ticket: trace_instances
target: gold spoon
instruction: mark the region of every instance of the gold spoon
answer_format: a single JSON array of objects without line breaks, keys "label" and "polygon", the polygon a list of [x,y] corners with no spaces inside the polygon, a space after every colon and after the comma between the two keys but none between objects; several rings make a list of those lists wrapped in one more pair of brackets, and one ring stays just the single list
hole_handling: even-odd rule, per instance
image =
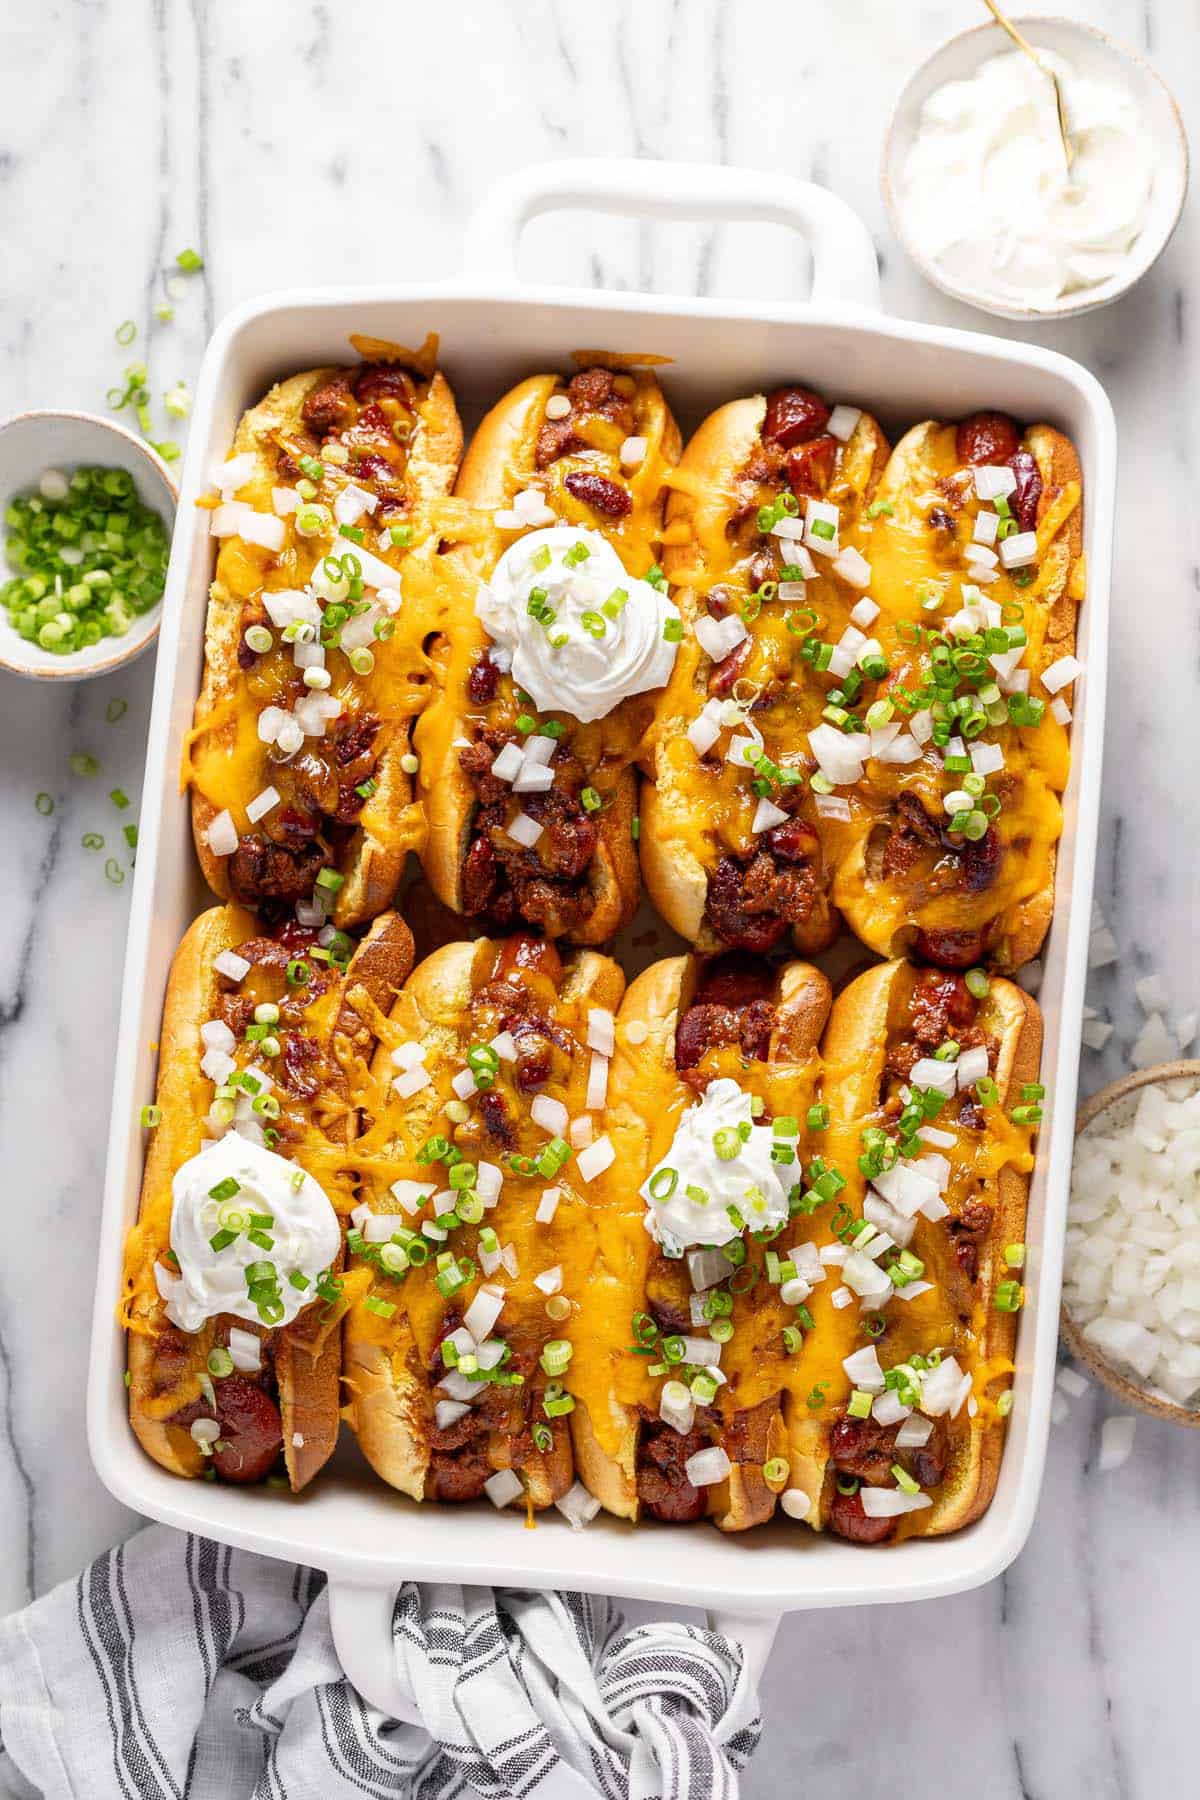
[{"label": "gold spoon", "polygon": [[1058,124],[1063,148],[1066,167],[1069,173],[1074,159],[1074,151],[1068,131],[1064,95],[1059,78],[1043,59],[1040,53],[1008,18],[1003,13],[995,0],[983,0],[995,20],[1022,52],[1028,55],[1039,69],[1052,82],[1055,98]]}]

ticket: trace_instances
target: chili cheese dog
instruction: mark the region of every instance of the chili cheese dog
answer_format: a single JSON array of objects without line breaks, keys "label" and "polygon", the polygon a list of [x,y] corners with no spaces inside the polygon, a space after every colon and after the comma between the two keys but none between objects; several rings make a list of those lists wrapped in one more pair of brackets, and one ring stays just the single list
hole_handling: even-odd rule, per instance
[{"label": "chili cheese dog", "polygon": [[[1015,969],[1037,954],[1052,916],[1056,849],[1069,764],[1068,730],[1076,611],[1084,586],[1079,462],[1072,444],[1049,425],[1035,425],[1023,433],[1002,414],[978,414],[956,426],[928,422],[909,431],[894,452],[878,488],[874,519],[863,547],[876,615],[862,620],[875,657],[854,700],[839,707],[810,739],[831,793],[820,801],[834,868],[833,898],[856,934],[883,956],[914,952],[945,967],[966,968],[985,959],[998,968]],[[821,654],[846,655],[823,628]]]},{"label": "chili cheese dog", "polygon": [[708,1516],[729,1532],[768,1520],[788,1472],[782,1400],[787,1364],[799,1347],[795,1277],[786,1260],[792,1197],[802,1193],[806,1123],[819,1069],[816,1047],[829,1007],[829,983],[803,962],[774,969],[756,959],[732,957],[707,965],[693,956],[657,963],[631,985],[619,1014],[609,1099],[609,1129],[616,1155],[598,1223],[599,1253],[581,1300],[578,1354],[600,1362],[571,1418],[576,1459],[585,1486],[619,1516],[682,1522]]},{"label": "chili cheese dog", "polygon": [[169,1472],[242,1483],[264,1479],[282,1457],[292,1489],[304,1487],[333,1452],[338,1426],[343,1225],[354,1201],[354,1171],[348,1159],[356,1127],[354,1099],[372,1045],[354,1003],[387,1005],[411,966],[411,934],[395,914],[380,918],[345,966],[339,952],[293,924],[265,937],[247,912],[231,905],[206,911],[190,927],[171,966],[161,1034],[158,1089],[138,1220],[128,1236],[121,1317],[128,1330],[129,1407],[133,1429],[147,1452]]},{"label": "chili cheese dog", "polygon": [[983,1513],[995,1487],[1004,1435],[1002,1390],[1009,1386],[1022,1279],[1024,1224],[1033,1130],[1040,1115],[1040,1016],[1033,1000],[1014,984],[894,962],[877,966],[850,983],[836,999],[824,1040],[823,1100],[829,1119],[819,1152],[832,1191],[810,1217],[810,1235],[828,1275],[808,1301],[815,1320],[799,1364],[800,1381],[785,1399],[790,1461],[789,1511],[860,1544],[954,1531]]},{"label": "chili cheese dog", "polygon": [[625,984],[616,963],[588,950],[561,959],[551,941],[519,935],[444,946],[418,966],[388,1017],[379,1019],[370,1126],[358,1147],[365,1200],[350,1241],[352,1266],[368,1271],[372,1286],[350,1310],[345,1337],[346,1411],[368,1461],[386,1481],[414,1498],[465,1502],[485,1493],[500,1506],[516,1500],[540,1509],[565,1496],[573,1476],[570,1437],[576,1304],[589,1278],[591,1184],[603,1170],[608,1143],[589,1122],[603,1118],[605,1059],[588,1047],[598,1019],[610,1024]]},{"label": "chili cheese dog", "polygon": [[650,692],[668,679],[679,622],[658,569],[667,471],[679,452],[679,433],[653,374],[591,365],[565,381],[549,373],[522,382],[490,411],[472,440],[455,491],[483,520],[483,533],[451,555],[462,588],[460,609],[432,652],[439,668],[439,697],[418,723],[416,737],[429,830],[424,867],[435,893],[458,913],[509,927],[527,924],[577,943],[602,943],[631,916],[638,898],[634,757],[651,714]]},{"label": "chili cheese dog", "polygon": [[454,482],[463,438],[451,390],[432,364],[436,339],[420,353],[372,344],[373,361],[297,374],[276,387],[240,421],[230,459],[217,467],[213,531],[221,540],[206,624],[204,679],[188,754],[196,850],[211,889],[274,917],[317,906],[341,927],[367,922],[391,903],[408,849],[420,847],[424,826],[412,779],[411,722],[430,692],[422,641],[439,616],[437,506]]},{"label": "chili cheese dog", "polygon": [[765,952],[786,935],[803,955],[826,947],[838,930],[821,821],[809,789],[808,728],[818,725],[826,697],[805,657],[817,620],[842,630],[862,595],[860,543],[869,524],[866,516],[889,451],[881,430],[871,416],[841,405],[832,410],[807,388],[791,387],[726,404],[706,420],[689,442],[671,484],[664,564],[683,614],[683,640],[670,685],[659,703],[642,797],[641,865],[651,896],[668,923],[705,952],[734,948]]}]

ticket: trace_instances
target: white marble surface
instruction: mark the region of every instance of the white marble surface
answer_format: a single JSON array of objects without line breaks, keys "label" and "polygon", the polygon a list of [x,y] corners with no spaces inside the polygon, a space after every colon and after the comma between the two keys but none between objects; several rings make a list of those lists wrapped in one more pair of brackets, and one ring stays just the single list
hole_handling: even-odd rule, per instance
[{"label": "white marble surface", "polygon": [[[854,203],[876,233],[890,310],[970,326],[982,321],[924,286],[887,232],[876,182],[881,136],[893,97],[917,60],[982,10],[953,0],[814,0],[789,8],[750,0],[443,0],[441,5],[105,0],[47,0],[0,17],[0,390],[5,411],[36,404],[99,405],[124,360],[112,328],[134,314],[158,390],[195,371],[206,332],[228,306],[262,289],[335,277],[439,276],[470,258],[462,223],[491,173],[548,155],[615,154],[725,161],[816,176]],[[767,1682],[767,1731],[746,1791],[765,1798],[795,1783],[820,1796],[955,1792],[966,1775],[977,1798],[1153,1796],[1188,1785],[1195,1613],[1200,1596],[1200,1437],[1143,1422],[1132,1464],[1108,1477],[1094,1468],[1105,1401],[1092,1387],[1053,1434],[1044,1499],[1029,1548],[1005,1578],[976,1594],[916,1607],[793,1617],[784,1627]],[[0,1282],[0,1609],[45,1589],[133,1525],[92,1476],[83,1434],[83,1378],[126,895],[79,842],[90,828],[120,837],[109,788],[137,789],[152,669],[147,661],[130,675],[71,691],[0,679],[0,789],[9,875],[0,886],[0,1136],[9,1170]],[[1192,289],[1199,238],[1193,210],[1155,274],[1126,302],[1044,335],[1092,367],[1111,391],[1123,440],[1100,896],[1126,956],[1093,983],[1119,1028],[1104,1058],[1085,1057],[1085,1088],[1118,1073],[1139,1022],[1132,981],[1150,967],[1164,972],[1180,1013],[1200,1002],[1196,925],[1197,486],[1200,341]],[[529,262],[539,273],[664,290],[790,294],[803,279],[803,253],[776,233],[555,224],[530,233]],[[1055,0],[1148,52],[1173,83],[1194,133],[1200,119],[1200,14],[1179,0]],[[170,326],[146,328],[162,262],[190,242],[207,257]],[[91,782],[69,776],[67,754],[78,747],[100,756],[103,772]],[[120,724],[104,723],[105,702],[119,692],[130,704]],[[49,821],[32,804],[43,787],[59,796]]]}]

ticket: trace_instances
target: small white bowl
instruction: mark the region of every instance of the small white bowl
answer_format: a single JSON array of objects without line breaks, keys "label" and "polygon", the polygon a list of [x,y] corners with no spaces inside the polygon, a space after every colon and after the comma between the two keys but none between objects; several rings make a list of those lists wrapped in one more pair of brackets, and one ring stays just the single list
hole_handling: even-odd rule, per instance
[{"label": "small white bowl", "polygon": [[1014,18],[1033,46],[1059,53],[1080,73],[1107,78],[1131,91],[1155,151],[1155,174],[1149,216],[1124,269],[1101,284],[1063,296],[1047,307],[1002,303],[952,283],[908,234],[900,198],[903,171],[927,99],[946,82],[971,78],[987,58],[1016,48],[998,24],[986,22],[947,41],[910,79],[899,98],[884,143],[881,186],[894,232],[924,276],[947,295],[999,317],[1038,322],[1074,317],[1112,302],[1128,291],[1153,265],[1172,236],[1181,214],[1188,183],[1189,157],[1187,138],[1176,103],[1162,78],[1138,53],[1091,26],[1061,17]]},{"label": "small white bowl", "polygon": [[[87,412],[33,409],[0,421],[0,516],[15,493],[32,490],[44,470],[54,467],[68,474],[83,465],[125,469],[133,476],[140,500],[160,515],[171,538],[179,488],[165,463],[150,446],[119,424]],[[11,625],[6,610],[0,605],[0,668],[29,678],[75,681],[110,673],[138,656],[157,637],[162,602],[137,617],[123,637],[109,636],[80,650],[59,656],[23,639]],[[21,572],[8,566],[0,536],[0,566],[4,579]]]}]

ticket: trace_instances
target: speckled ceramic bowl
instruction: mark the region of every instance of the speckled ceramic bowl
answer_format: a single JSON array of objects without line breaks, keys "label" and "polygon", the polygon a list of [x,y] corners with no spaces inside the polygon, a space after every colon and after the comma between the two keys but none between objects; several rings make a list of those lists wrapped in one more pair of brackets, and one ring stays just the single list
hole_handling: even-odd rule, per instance
[{"label": "speckled ceramic bowl", "polygon": [[1176,102],[1159,74],[1137,53],[1097,29],[1074,20],[1051,17],[1013,17],[1013,22],[1036,48],[1057,52],[1079,71],[1121,83],[1132,92],[1155,151],[1155,176],[1148,220],[1122,271],[1096,286],[1064,295],[1047,307],[1006,304],[954,284],[909,234],[901,198],[903,172],[927,98],[949,81],[970,79],[987,59],[1015,48],[998,23],[987,22],[952,38],[915,72],[901,93],[885,137],[881,175],[883,195],[894,233],[927,280],[951,297],[998,316],[1032,323],[1073,317],[1112,302],[1130,290],[1154,264],[1170,240],[1182,212],[1189,176],[1189,145]]},{"label": "speckled ceramic bowl", "polygon": [[[68,474],[82,465],[123,468],[133,476],[140,499],[162,517],[170,538],[179,490],[166,464],[148,444],[118,424],[92,413],[46,409],[22,412],[0,422],[0,509],[17,493],[34,487],[42,471],[52,467]],[[138,617],[122,637],[108,636],[76,652],[59,656],[23,639],[11,625],[5,610],[0,606],[0,668],[38,680],[77,681],[109,673],[139,656],[157,638],[162,602]],[[0,565],[3,580],[13,575],[0,544]]]}]

